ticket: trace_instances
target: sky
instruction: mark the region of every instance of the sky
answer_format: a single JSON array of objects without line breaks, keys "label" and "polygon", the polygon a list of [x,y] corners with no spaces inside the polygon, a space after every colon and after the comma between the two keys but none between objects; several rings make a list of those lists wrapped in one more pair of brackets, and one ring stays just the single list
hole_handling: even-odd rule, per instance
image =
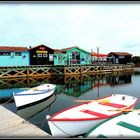
[{"label": "sky", "polygon": [[51,3],[47,2],[24,2],[18,3],[14,2],[10,3],[6,2],[0,3],[0,46],[8,46],[27,47],[31,46],[32,47],[42,44],[54,49],[59,49],[77,46],[80,48],[89,52],[97,52],[97,47],[99,47],[99,53],[107,54],[111,52],[126,52],[130,53],[134,56],[140,56],[140,3],[101,3],[87,2],[82,3],[78,2],[77,3],[71,2],[51,2]]}]

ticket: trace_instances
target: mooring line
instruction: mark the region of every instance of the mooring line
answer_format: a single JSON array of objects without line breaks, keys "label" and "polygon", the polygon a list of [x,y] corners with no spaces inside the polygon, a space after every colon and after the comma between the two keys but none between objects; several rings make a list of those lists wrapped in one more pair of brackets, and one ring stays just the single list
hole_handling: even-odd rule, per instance
[{"label": "mooring line", "polygon": [[50,120],[58,129],[67,135],[71,137],[73,136],[69,134],[56,125],[55,123]]},{"label": "mooring line", "polygon": [[8,103],[12,100],[14,96],[12,96],[9,100],[2,104],[1,103],[2,106]]}]

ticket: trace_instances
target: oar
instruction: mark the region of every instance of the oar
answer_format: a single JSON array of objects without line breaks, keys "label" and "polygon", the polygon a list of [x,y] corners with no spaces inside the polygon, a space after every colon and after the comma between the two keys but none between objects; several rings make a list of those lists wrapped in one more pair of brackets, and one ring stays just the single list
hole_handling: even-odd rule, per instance
[{"label": "oar", "polygon": [[90,102],[95,101],[97,100],[74,100],[74,102]]},{"label": "oar", "polygon": [[72,100],[75,102],[109,102],[109,100],[107,99],[102,99],[98,100]]},{"label": "oar", "polygon": [[120,111],[127,112],[136,111],[140,111],[140,109],[127,109],[121,108],[123,109],[117,109],[107,110],[110,111]]},{"label": "oar", "polygon": [[27,90],[32,89],[33,90],[37,90],[37,88],[35,87],[32,88],[28,87],[26,88],[22,88],[20,89]]},{"label": "oar", "polygon": [[36,87],[34,87],[30,89],[34,90],[38,90],[38,88]]}]

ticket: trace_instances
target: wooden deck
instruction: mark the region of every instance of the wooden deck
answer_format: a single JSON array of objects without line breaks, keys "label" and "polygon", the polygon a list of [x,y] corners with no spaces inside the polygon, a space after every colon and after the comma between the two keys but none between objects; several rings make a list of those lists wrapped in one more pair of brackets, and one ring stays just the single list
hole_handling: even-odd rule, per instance
[{"label": "wooden deck", "polygon": [[41,76],[39,77],[46,76],[62,76],[67,75],[65,76],[77,75],[88,74],[92,75],[97,74],[101,74],[110,73],[114,72],[121,71],[133,70],[133,65],[114,64],[108,64],[104,65],[100,64],[98,65],[94,65],[90,64],[92,65],[45,65],[27,66],[22,66],[4,67],[0,67],[0,78],[12,78],[19,77],[17,78],[26,77],[32,77]]},{"label": "wooden deck", "polygon": [[36,126],[30,123],[26,122],[24,122],[25,120],[2,106],[0,106],[0,138],[47,138],[52,136],[50,135]]}]

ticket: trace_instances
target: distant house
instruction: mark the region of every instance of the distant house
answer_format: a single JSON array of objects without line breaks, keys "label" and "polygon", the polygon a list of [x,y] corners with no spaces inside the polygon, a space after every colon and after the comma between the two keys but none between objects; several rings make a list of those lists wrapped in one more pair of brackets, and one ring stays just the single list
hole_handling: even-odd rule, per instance
[{"label": "distant house", "polygon": [[29,64],[29,52],[27,47],[21,47],[5,46],[0,46],[0,66],[28,66]]},{"label": "distant house", "polygon": [[91,64],[91,53],[84,50],[76,46],[72,47],[61,49],[61,52],[65,54],[66,60],[68,65],[77,64]]},{"label": "distant house", "polygon": [[54,49],[51,48],[45,45],[42,44],[31,48],[30,46],[30,65],[54,65]]},{"label": "distant house", "polygon": [[108,54],[100,54],[95,52],[91,52],[92,62],[93,63],[95,63],[97,61],[101,62],[105,61],[106,63],[107,55]]},{"label": "distant house", "polygon": [[121,64],[125,64],[130,63],[132,58],[132,54],[125,52],[111,52],[107,55],[108,57],[108,61],[110,61],[114,64],[117,63]]}]

